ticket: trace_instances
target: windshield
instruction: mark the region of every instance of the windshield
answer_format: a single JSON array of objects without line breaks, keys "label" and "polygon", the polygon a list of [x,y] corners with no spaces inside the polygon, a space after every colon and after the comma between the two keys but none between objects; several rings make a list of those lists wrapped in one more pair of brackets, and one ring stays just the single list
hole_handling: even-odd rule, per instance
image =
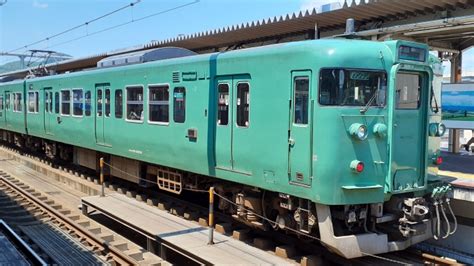
[{"label": "windshield", "polygon": [[377,71],[337,69],[323,69],[320,73],[320,84],[319,101],[321,105],[354,106],[366,106],[372,97],[377,97],[372,101],[371,106],[385,106],[385,100],[387,81],[385,72]]}]

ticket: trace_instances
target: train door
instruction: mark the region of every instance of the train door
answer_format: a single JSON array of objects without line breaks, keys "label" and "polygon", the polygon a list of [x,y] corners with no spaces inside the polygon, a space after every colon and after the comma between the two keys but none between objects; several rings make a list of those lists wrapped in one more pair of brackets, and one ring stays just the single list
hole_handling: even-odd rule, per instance
[{"label": "train door", "polygon": [[44,88],[43,94],[44,102],[44,124],[45,134],[49,135],[53,135],[52,127],[54,126],[55,121],[56,117],[53,111],[53,93],[52,88]]},{"label": "train door", "polygon": [[110,115],[110,89],[109,84],[96,84],[96,103],[95,126],[95,131],[96,143],[102,145],[107,145],[106,134],[106,120]]},{"label": "train door", "polygon": [[233,123],[231,122],[232,114],[232,95],[233,81],[231,76],[227,77],[220,77],[216,79],[217,89],[216,93],[217,97],[217,113],[215,141],[215,162],[217,168],[233,169],[232,146],[232,131]]},{"label": "train door", "polygon": [[424,186],[423,162],[425,157],[423,148],[415,149],[407,149],[406,147],[425,147],[425,126],[424,122],[425,116],[424,104],[422,102],[426,97],[427,90],[422,89],[427,86],[426,76],[421,73],[413,72],[399,72],[396,74],[395,97],[395,105],[393,119],[392,160],[393,190],[399,190],[414,186]]},{"label": "train door", "polygon": [[311,100],[311,71],[294,71],[291,76],[292,82],[291,104],[290,113],[289,138],[288,140],[289,148],[288,171],[290,183],[310,186],[312,178],[312,113],[313,103]]}]

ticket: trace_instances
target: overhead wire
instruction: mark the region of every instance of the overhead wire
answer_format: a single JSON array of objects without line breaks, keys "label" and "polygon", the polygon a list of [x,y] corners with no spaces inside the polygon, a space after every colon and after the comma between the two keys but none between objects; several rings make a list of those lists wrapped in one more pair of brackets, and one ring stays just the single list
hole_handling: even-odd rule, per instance
[{"label": "overhead wire", "polygon": [[148,15],[136,19],[132,18],[131,20],[109,27],[90,33],[62,42],[49,46],[50,48],[59,46],[73,42],[81,39],[95,35],[101,33],[121,27],[130,24],[147,19],[155,16],[160,15],[179,9],[198,3],[201,0],[195,0],[191,2],[190,2],[164,10]]},{"label": "overhead wire", "polygon": [[141,0],[135,0],[135,1],[128,4],[112,11],[102,15],[93,19],[60,32],[47,37],[37,41],[33,42],[12,50],[8,51],[9,53],[28,48],[28,47],[41,43],[45,41],[49,41],[52,39],[57,37],[75,30],[82,27],[86,27],[90,24],[97,21],[114,14],[128,8],[132,7],[141,2]]}]

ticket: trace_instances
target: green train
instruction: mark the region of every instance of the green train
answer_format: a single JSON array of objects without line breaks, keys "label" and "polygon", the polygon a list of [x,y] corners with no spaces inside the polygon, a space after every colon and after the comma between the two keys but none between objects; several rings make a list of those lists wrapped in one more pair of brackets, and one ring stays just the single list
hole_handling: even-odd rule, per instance
[{"label": "green train", "polygon": [[44,154],[50,158],[67,161],[96,170],[101,156],[110,167],[111,175],[144,185],[178,194],[185,190],[215,188],[216,192],[236,204],[218,201],[218,209],[246,223],[268,229],[287,230],[315,236],[332,250],[348,258],[400,250],[432,237],[433,202],[444,198],[447,190],[435,177],[428,179],[428,170],[441,162],[438,149],[427,147],[445,132],[439,121],[429,122],[433,117],[432,72],[427,46],[407,41],[376,42],[346,39],[327,39],[280,44],[211,54],[183,56],[152,61],[0,83],[1,127],[3,140]]}]

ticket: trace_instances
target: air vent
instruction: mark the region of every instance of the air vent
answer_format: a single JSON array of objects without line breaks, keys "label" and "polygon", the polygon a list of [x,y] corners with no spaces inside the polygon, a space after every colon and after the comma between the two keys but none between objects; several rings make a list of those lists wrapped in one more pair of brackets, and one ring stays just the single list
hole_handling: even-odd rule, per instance
[{"label": "air vent", "polygon": [[175,71],[174,73],[173,71],[172,77],[173,83],[179,83],[180,81],[180,73],[179,71]]}]

